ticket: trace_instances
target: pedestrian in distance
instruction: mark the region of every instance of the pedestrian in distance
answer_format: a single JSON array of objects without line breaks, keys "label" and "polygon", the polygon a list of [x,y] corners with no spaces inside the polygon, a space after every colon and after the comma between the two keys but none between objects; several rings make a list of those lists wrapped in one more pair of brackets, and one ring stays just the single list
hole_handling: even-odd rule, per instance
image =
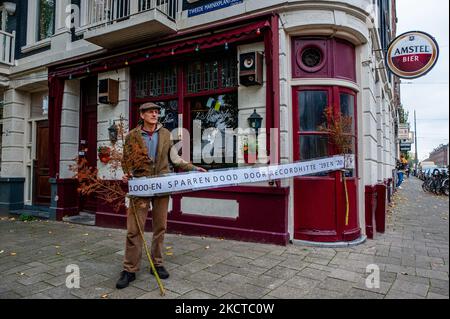
[{"label": "pedestrian in distance", "polygon": [[404,177],[406,169],[407,161],[404,156],[405,155],[401,154],[400,159],[401,160],[397,161],[397,175],[398,179],[397,184],[397,188],[402,189],[402,187],[401,186],[404,180]]}]

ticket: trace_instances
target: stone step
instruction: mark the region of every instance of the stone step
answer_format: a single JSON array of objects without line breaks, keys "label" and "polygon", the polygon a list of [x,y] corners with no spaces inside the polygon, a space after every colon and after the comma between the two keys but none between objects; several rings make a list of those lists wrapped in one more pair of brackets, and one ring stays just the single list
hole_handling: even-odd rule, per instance
[{"label": "stone step", "polygon": [[65,222],[83,225],[94,226],[95,226],[95,214],[83,212],[82,212],[78,215],[67,217],[63,217],[63,221]]}]

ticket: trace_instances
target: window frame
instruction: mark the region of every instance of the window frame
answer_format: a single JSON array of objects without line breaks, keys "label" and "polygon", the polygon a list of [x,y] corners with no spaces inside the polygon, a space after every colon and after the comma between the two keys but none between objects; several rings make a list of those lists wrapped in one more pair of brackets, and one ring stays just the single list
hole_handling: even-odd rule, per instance
[{"label": "window frame", "polygon": [[41,1],[43,1],[44,0],[39,0],[37,1],[36,2],[36,27],[35,38],[35,42],[40,42],[50,38],[54,35],[55,35],[56,29],[56,9],[57,5],[56,0],[54,0],[53,9],[53,18],[52,16],[53,22],[53,28],[52,33],[50,36],[40,39],[41,33],[40,15],[41,5]]},{"label": "window frame", "polygon": [[[305,91],[326,91],[328,94],[328,106],[332,106],[333,110],[333,116],[335,117],[339,116],[341,108],[340,98],[341,94],[347,94],[353,96],[354,101],[353,120],[354,134],[351,134],[354,142],[354,148],[355,162],[357,163],[358,157],[358,120],[357,94],[354,90],[345,87],[332,85],[323,85],[319,86],[296,86],[292,88],[293,114],[293,148],[294,152],[293,159],[295,161],[300,161],[302,160],[300,152],[300,136],[329,136],[328,133],[317,131],[306,131],[302,132],[300,129],[300,111],[299,113],[300,102],[298,96],[299,93]],[[336,155],[336,151],[335,147],[329,144],[328,147],[328,156]],[[359,174],[357,165],[353,175],[351,178],[358,178]],[[327,176],[332,177],[329,173]],[[317,178],[318,176],[313,177]]]},{"label": "window frame", "polygon": [[0,5],[0,13],[1,17],[0,30],[6,32],[7,32],[7,28],[8,14],[4,6],[5,5]]},{"label": "window frame", "polygon": [[[129,114],[130,122],[130,128],[136,127],[139,119],[139,113],[138,109],[141,104],[148,102],[166,102],[172,100],[178,100],[178,123],[179,127],[188,130],[192,135],[191,101],[196,98],[219,95],[232,94],[238,94],[239,82],[238,76],[239,72],[237,62],[237,50],[231,50],[221,54],[216,52],[215,58],[211,58],[205,59],[205,54],[199,54],[187,59],[179,59],[175,60],[169,59],[161,60],[146,64],[146,66],[170,64],[171,66],[175,65],[177,70],[177,92],[173,95],[162,95],[154,97],[138,98],[136,94],[137,76],[139,73],[138,68],[131,69],[130,107]],[[187,65],[197,62],[201,62],[202,72],[205,63],[211,63],[215,60],[219,61],[218,80],[218,89],[203,90],[193,93],[188,93]],[[231,59],[235,59],[236,63],[235,86],[231,87],[223,87],[223,78],[222,67],[223,63],[227,58]],[[202,73],[201,80],[203,82],[204,73]],[[219,165],[231,165],[229,164],[216,164]],[[237,121],[240,121],[238,116]],[[238,165],[237,161],[235,164]]]}]

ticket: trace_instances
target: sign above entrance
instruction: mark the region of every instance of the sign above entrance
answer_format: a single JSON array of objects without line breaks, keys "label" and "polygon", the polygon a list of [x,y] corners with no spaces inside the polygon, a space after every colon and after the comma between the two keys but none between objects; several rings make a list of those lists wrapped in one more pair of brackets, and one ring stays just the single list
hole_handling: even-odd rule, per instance
[{"label": "sign above entrance", "polygon": [[392,41],[388,48],[387,57],[387,66],[394,74],[401,78],[409,79],[413,79],[426,75],[435,65],[439,56],[439,47],[435,39],[431,36],[423,32],[417,31],[413,31],[402,34]]},{"label": "sign above entrance", "polygon": [[243,3],[243,0],[183,0],[183,10],[188,10],[188,17],[191,17],[207,13],[213,11],[221,9],[227,7],[238,4]]}]

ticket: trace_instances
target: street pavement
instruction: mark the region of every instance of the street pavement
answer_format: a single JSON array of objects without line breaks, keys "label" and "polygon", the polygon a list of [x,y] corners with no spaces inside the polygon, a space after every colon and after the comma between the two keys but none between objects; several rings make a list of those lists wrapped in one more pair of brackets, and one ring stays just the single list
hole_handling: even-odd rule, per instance
[{"label": "street pavement", "polygon": [[[196,299],[220,298],[233,299],[328,299],[333,298],[372,299],[449,299],[449,197],[425,194],[418,179],[411,177],[395,195],[394,202],[389,208],[386,233],[377,235],[374,239],[355,247],[345,248],[322,248],[292,245],[286,247],[225,240],[218,238],[195,237],[167,234],[165,242],[165,265],[172,277],[163,281],[166,291],[165,298]],[[143,253],[142,266],[136,280],[127,289],[115,290],[115,284],[122,269],[126,231],[41,220],[24,222],[15,217],[1,217],[0,224],[0,299],[11,298],[34,298],[38,299],[61,298],[103,299],[128,298],[154,299],[161,298],[155,278],[150,275],[148,263]],[[66,285],[66,279],[71,273],[66,273],[67,265],[77,265],[80,270],[80,288],[69,289]],[[376,275],[379,268],[379,282]]]}]

